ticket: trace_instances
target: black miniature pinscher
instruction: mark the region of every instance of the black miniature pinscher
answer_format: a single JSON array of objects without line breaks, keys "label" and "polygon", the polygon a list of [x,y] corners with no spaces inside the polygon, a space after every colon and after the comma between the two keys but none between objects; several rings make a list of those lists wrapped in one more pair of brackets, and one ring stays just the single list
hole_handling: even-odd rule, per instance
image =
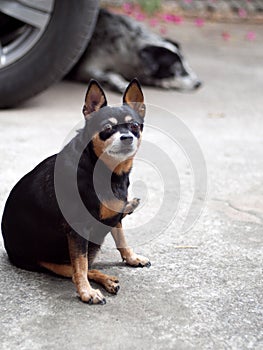
[{"label": "black miniature pinscher", "polygon": [[[18,267],[33,271],[50,271],[61,276],[72,277],[81,300],[90,304],[105,304],[106,300],[100,291],[91,287],[89,280],[102,284],[108,292],[115,294],[119,291],[118,278],[106,275],[96,270],[89,269],[107,233],[111,232],[122,258],[130,266],[150,267],[150,263],[148,259],[133,252],[126,242],[122,227],[122,219],[139,205],[139,200],[135,198],[131,201],[127,201],[129,181],[129,175],[133,164],[133,160],[141,141],[145,112],[144,97],[139,83],[135,78],[127,88],[123,97],[123,104],[120,108],[107,106],[106,97],[99,83],[94,80],[90,82],[86,95],[83,111],[85,118],[85,125],[67,145],[58,153],[44,160],[18,182],[11,192],[5,206],[2,222],[2,231],[5,245],[10,261]],[[76,187],[85,208],[91,215],[84,219],[78,218],[79,204],[72,195],[71,181],[76,172]],[[73,221],[78,223],[79,230],[75,229],[62,210],[63,204],[68,208]],[[62,191],[63,197],[59,204],[57,193],[59,186]],[[102,180],[110,178],[110,191]],[[94,180],[101,184],[95,188]],[[100,172],[94,173],[98,164]],[[56,168],[58,161],[60,165],[56,174]]]}]

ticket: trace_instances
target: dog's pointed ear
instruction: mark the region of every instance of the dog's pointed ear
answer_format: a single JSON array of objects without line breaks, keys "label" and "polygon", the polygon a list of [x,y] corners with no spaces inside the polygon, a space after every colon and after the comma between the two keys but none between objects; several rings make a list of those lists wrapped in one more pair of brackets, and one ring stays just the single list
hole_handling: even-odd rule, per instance
[{"label": "dog's pointed ear", "polygon": [[91,80],[88,87],[85,99],[85,103],[83,109],[83,113],[86,119],[87,118],[88,118],[91,113],[95,111],[97,111],[101,108],[107,105],[107,102],[106,97],[102,88],[99,83],[95,80]]},{"label": "dog's pointed ear", "polygon": [[135,77],[130,83],[126,89],[126,90],[123,96],[123,104],[127,104],[128,105],[133,109],[143,118],[144,118],[145,114],[145,110],[146,110],[144,102],[144,98],[141,87],[139,82]]}]

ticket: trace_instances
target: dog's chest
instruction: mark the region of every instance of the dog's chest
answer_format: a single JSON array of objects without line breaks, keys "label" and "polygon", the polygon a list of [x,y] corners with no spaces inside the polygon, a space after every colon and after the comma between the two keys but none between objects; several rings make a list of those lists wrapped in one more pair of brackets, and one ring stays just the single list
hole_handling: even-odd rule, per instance
[{"label": "dog's chest", "polygon": [[[108,220],[113,220],[115,217],[117,221],[116,223],[119,221],[122,214],[127,201],[127,196],[128,188],[126,178],[124,181],[118,182],[113,182],[112,185],[112,191],[110,196],[105,197],[100,202],[99,216],[101,221]],[[102,198],[103,198],[103,194],[102,193]]]},{"label": "dog's chest", "polygon": [[124,208],[125,202],[121,200],[116,199],[112,199],[110,200],[106,200],[101,202],[100,207],[100,219],[102,220],[106,220],[111,219],[117,216],[119,216],[120,213],[122,213]]}]

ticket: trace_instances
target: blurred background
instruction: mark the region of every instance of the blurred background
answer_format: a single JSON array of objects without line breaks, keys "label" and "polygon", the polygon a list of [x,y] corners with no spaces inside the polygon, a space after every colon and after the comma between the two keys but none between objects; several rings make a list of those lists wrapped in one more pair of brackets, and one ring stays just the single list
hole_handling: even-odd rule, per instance
[{"label": "blurred background", "polygon": [[176,14],[184,16],[186,18],[190,18],[203,17],[210,20],[233,21],[237,21],[244,20],[262,23],[263,4],[261,0],[175,0],[141,0],[128,2],[121,0],[110,1],[108,0],[104,0],[100,3],[105,6],[123,7],[123,11],[128,14],[132,13],[135,6],[138,5],[137,10],[144,10],[147,14],[152,15],[156,14],[159,11],[167,11],[172,13],[170,14]]},{"label": "blurred background", "polygon": [[[158,119],[158,124],[174,130],[180,120],[200,146],[206,166],[207,174],[204,178],[207,195],[202,214],[188,232],[180,232],[177,224],[189,207],[196,185],[188,155],[181,151],[176,139],[171,148],[166,133],[158,133],[146,125],[144,135],[163,151],[173,162],[179,179],[181,196],[176,218],[161,235],[146,225],[142,232],[139,228],[135,237],[127,237],[129,242],[134,242],[136,252],[150,258],[152,265],[150,269],[130,269],[123,265],[109,237],[94,268],[119,277],[122,289],[116,298],[107,295],[107,304],[103,308],[84,305],[76,298],[74,286],[67,280],[16,269],[8,260],[2,241],[0,250],[1,290],[1,325],[0,343],[4,349],[135,349],[256,349],[263,350],[263,296],[262,292],[263,206],[263,164],[262,160],[263,140],[263,98],[263,0],[188,0],[166,1],[153,0],[132,2],[79,0],[0,1],[0,151],[0,214],[12,188],[19,179],[47,157],[59,151],[70,133],[83,119],[82,110],[87,84],[63,78],[78,61],[89,42],[96,24],[99,5],[128,16],[160,35],[179,42],[187,61],[204,84],[198,90],[188,93],[143,86],[147,109],[145,123],[151,125]],[[162,180],[156,181],[150,164],[143,160],[134,173],[140,175],[150,194],[150,210],[139,209],[127,219],[132,224],[140,224],[142,218],[147,221],[153,211],[161,226],[164,218],[157,216]],[[110,105],[121,104],[121,95],[105,89]],[[171,168],[165,164],[161,170],[171,175]],[[144,245],[135,245],[146,237],[150,237]],[[174,201],[168,206],[174,211]]]}]

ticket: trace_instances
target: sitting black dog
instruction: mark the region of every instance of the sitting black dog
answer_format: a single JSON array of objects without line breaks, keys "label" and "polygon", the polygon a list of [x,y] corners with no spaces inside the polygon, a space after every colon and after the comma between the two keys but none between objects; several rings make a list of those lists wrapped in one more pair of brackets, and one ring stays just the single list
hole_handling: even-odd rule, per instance
[{"label": "sitting black dog", "polygon": [[[89,283],[88,278],[101,284],[110,292],[116,294],[120,288],[116,277],[105,275],[96,270],[88,270],[94,259],[107,233],[111,231],[112,235],[124,261],[128,264],[134,266],[150,266],[149,260],[134,253],[132,249],[127,246],[122,228],[122,220],[126,214],[132,213],[139,203],[137,199],[127,201],[127,194],[129,183],[129,174],[132,168],[133,160],[141,141],[145,111],[143,95],[138,81],[134,79],[127,88],[123,98],[123,105],[119,107],[108,107],[104,91],[96,81],[91,81],[87,91],[83,112],[86,122],[84,127],[59,153],[44,160],[18,182],[11,192],[5,206],[2,222],[2,231],[6,250],[12,263],[21,268],[36,271],[51,271],[61,276],[72,277],[82,301],[92,304],[105,303],[105,299],[100,291],[92,288]],[[73,228],[65,217],[58,199],[58,187],[62,188],[63,199],[74,222],[78,222],[79,232]],[[80,204],[74,200],[71,178],[76,174],[77,191],[89,215],[80,216]],[[56,182],[56,164],[60,162],[59,173],[61,181]],[[105,182],[106,178],[110,179],[110,190]],[[100,172],[95,174],[95,166],[99,166]],[[95,188],[94,182],[101,184]]]}]

